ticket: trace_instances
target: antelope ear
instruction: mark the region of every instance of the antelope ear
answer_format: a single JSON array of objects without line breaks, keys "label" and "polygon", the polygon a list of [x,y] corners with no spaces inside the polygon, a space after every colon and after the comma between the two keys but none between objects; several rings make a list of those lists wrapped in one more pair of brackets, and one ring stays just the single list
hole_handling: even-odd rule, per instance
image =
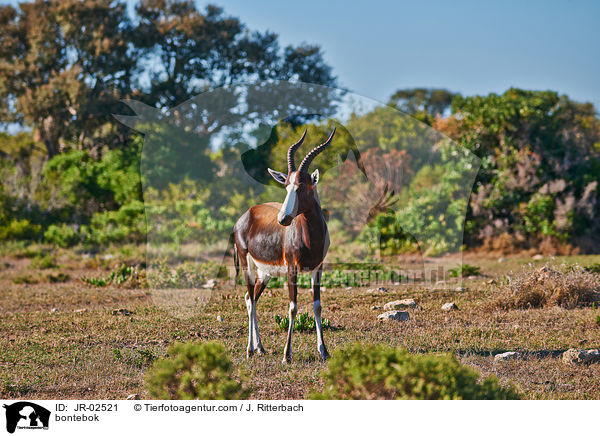
[{"label": "antelope ear", "polygon": [[268,171],[274,179],[278,182],[284,185],[287,178],[287,174],[282,173],[268,168]]},{"label": "antelope ear", "polygon": [[320,170],[316,169],[315,170],[311,175],[311,177],[313,185],[317,185],[317,184],[319,180],[319,171]]}]

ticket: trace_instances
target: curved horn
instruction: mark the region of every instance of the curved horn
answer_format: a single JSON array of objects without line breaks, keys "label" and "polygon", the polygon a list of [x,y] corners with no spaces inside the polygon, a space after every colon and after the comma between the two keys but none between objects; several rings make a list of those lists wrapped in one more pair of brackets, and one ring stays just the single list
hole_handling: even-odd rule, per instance
[{"label": "curved horn", "polygon": [[331,142],[336,131],[335,126],[329,137],[325,142],[318,146],[312,149],[306,156],[301,163],[299,167],[298,172],[308,172],[308,169],[313,159],[327,147]]},{"label": "curved horn", "polygon": [[303,142],[305,138],[307,133],[307,129],[305,128],[304,132],[299,141],[294,144],[289,148],[287,153],[288,169],[288,174],[292,172],[296,171],[295,161],[294,160],[294,156],[295,152],[297,149]]}]

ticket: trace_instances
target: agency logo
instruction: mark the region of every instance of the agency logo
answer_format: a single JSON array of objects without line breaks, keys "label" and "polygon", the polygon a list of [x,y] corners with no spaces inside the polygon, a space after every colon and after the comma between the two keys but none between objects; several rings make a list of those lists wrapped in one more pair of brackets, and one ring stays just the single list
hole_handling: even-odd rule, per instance
[{"label": "agency logo", "polygon": [[7,405],[2,405],[6,410],[6,428],[9,433],[14,433],[16,429],[48,429],[51,412],[43,407],[31,402],[22,401]]}]

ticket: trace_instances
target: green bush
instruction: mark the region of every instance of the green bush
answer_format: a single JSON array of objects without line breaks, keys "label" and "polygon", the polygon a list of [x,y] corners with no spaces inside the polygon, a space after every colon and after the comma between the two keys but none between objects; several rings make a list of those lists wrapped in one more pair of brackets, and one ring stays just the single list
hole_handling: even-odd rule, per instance
[{"label": "green bush", "polygon": [[73,246],[80,242],[80,236],[73,226],[64,223],[57,225],[50,225],[44,234],[44,239],[46,242],[54,244],[60,247],[65,248]]},{"label": "green bush", "polygon": [[31,268],[40,269],[48,269],[57,268],[58,266],[56,259],[53,255],[47,254],[49,255],[45,255],[33,258],[31,262]]},{"label": "green bush", "polygon": [[0,240],[24,240],[22,239],[30,240],[37,239],[41,233],[41,226],[38,224],[32,224],[27,218],[22,220],[11,220],[4,225],[0,225]]},{"label": "green bush", "polygon": [[449,270],[450,277],[463,277],[476,276],[481,274],[480,267],[475,266],[467,264],[463,264]]},{"label": "green bush", "polygon": [[243,388],[242,383],[234,378],[232,374],[232,363],[224,346],[216,342],[207,342],[200,344],[188,342],[173,344],[168,351],[169,357],[155,362],[152,369],[146,377],[146,386],[153,399],[182,399],[186,400],[195,399],[213,400],[224,399],[242,399],[247,398],[247,391]]},{"label": "green bush", "polygon": [[460,363],[451,355],[412,355],[408,351],[381,345],[370,345],[357,343],[335,351],[329,361],[327,370],[322,373],[324,388],[322,392],[313,392],[310,398],[317,399],[502,399],[519,399],[513,388],[501,388],[496,378],[491,376],[478,383],[479,376],[478,372]]},{"label": "green bush", "polygon": [[109,211],[93,214],[90,226],[83,226],[82,231],[85,235],[85,243],[89,245],[99,245],[103,246],[115,243],[124,243],[128,242],[139,243],[145,242],[146,238],[146,225],[143,202],[136,200],[122,206],[119,210],[113,211]]}]

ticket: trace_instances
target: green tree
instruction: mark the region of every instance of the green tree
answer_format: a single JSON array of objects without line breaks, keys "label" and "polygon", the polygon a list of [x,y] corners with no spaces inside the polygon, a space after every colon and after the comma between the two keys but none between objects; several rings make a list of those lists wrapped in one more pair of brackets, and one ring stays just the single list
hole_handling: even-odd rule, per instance
[{"label": "green tree", "polygon": [[[303,45],[280,48],[276,34],[251,31],[239,19],[226,15],[221,8],[209,5],[201,12],[192,1],[144,0],[138,4],[133,19],[128,15],[125,2],[109,0],[36,0],[17,7],[0,5],[0,112],[3,122],[16,122],[33,128],[35,137],[45,145],[49,158],[68,148],[88,149],[98,156],[104,148],[127,147],[127,129],[112,118],[112,114],[126,112],[119,100],[129,98],[141,100],[156,108],[164,109],[173,107],[208,89],[234,83],[271,79],[304,81],[335,86],[336,81],[318,46]],[[205,134],[219,130],[214,119],[203,122],[200,131]],[[322,106],[326,112],[332,102],[327,100]]]},{"label": "green tree", "polygon": [[413,116],[421,121],[431,125],[436,117],[443,116],[450,107],[453,99],[457,94],[444,89],[413,88],[409,89],[401,89],[395,92],[390,99],[389,103],[396,107],[400,110]]},{"label": "green tree", "polygon": [[452,104],[453,117],[445,123],[448,134],[482,158],[482,168],[478,176],[470,204],[467,233],[470,245],[480,243],[487,238],[510,233],[517,239],[533,244],[545,237],[555,237],[589,249],[598,242],[600,202],[598,183],[600,176],[600,127],[593,104],[575,102],[552,91],[530,91],[512,88],[501,95],[492,93],[486,96],[462,97],[457,95]]},{"label": "green tree", "polygon": [[[80,147],[98,148],[102,143],[101,138],[112,137],[105,132],[99,136],[96,131],[110,121],[110,114],[116,110],[119,99],[130,94],[130,76],[135,64],[134,56],[130,56],[128,44],[132,32],[124,3],[105,0],[87,0],[47,1],[37,0],[30,3],[21,3],[18,10],[10,6],[0,6],[0,35],[3,35],[0,53],[0,99],[4,104],[5,120],[32,126],[36,136],[45,146],[50,157],[71,144],[76,144]],[[123,140],[122,133],[117,139]]]}]

